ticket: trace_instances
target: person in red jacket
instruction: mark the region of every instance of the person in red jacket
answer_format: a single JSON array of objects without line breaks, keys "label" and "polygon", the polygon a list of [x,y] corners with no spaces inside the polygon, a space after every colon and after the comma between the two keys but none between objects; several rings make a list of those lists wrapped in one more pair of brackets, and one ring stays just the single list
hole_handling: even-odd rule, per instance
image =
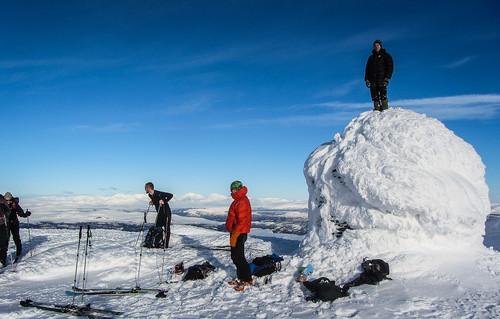
[{"label": "person in red jacket", "polygon": [[240,181],[234,181],[230,186],[231,195],[234,200],[230,206],[226,223],[226,228],[229,233],[230,231],[231,258],[237,269],[237,279],[229,283],[231,285],[236,285],[240,287],[253,284],[250,266],[245,257],[244,249],[244,245],[251,227],[252,213],[250,202],[246,195],[248,190]]}]

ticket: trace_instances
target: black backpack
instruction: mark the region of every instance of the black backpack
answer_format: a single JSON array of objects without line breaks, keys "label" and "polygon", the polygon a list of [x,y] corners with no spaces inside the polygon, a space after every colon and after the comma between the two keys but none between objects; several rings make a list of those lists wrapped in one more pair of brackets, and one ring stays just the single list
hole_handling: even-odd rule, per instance
[{"label": "black backpack", "polygon": [[377,285],[381,281],[385,279],[392,280],[388,276],[390,272],[389,265],[388,263],[380,259],[376,259],[368,260],[364,259],[361,265],[364,271],[359,277],[348,283],[342,288],[346,291],[351,287],[358,286],[364,284]]},{"label": "black backpack", "polygon": [[306,298],[306,300],[316,302],[319,300],[324,301],[333,301],[340,297],[344,297],[348,295],[343,289],[335,284],[335,281],[331,281],[325,277],[320,278],[313,281],[307,281],[303,283],[306,288],[314,294]]},{"label": "black backpack", "polygon": [[183,276],[182,281],[192,280],[205,279],[209,274],[210,273],[215,270],[215,267],[211,265],[208,261],[207,261],[202,264],[189,267],[185,273],[184,278]]},{"label": "black backpack", "polygon": [[381,259],[374,259],[370,260],[364,260],[362,264],[364,271],[361,276],[363,276],[367,284],[371,284],[374,285],[387,278],[387,275],[389,275],[389,264]]},{"label": "black backpack", "polygon": [[280,270],[281,270],[281,263],[284,259],[279,255],[272,253],[274,254],[255,258],[250,264],[250,268],[253,276],[260,277],[268,275]]},{"label": "black backpack", "polygon": [[159,227],[153,226],[151,227],[150,227],[148,232],[144,241],[144,247],[151,248],[163,248],[164,244],[164,232],[162,227]]}]

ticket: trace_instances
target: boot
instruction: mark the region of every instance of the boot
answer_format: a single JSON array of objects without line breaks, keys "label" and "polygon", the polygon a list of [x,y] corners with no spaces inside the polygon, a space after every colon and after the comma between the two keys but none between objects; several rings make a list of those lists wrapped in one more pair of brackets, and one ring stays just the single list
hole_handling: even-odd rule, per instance
[{"label": "boot", "polygon": [[385,99],[380,102],[382,102],[381,111],[389,109],[388,108],[388,101],[389,100]]},{"label": "boot", "polygon": [[375,101],[373,102],[374,104],[374,111],[381,111],[381,109],[379,101]]}]

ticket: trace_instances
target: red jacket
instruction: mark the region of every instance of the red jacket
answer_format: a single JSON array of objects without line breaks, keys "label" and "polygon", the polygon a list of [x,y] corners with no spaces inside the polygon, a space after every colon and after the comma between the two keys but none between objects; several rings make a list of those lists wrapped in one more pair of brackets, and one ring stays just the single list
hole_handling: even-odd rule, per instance
[{"label": "red jacket", "polygon": [[252,212],[250,202],[247,196],[247,189],[244,185],[240,190],[236,192],[231,194],[234,200],[229,209],[228,216],[226,222],[226,228],[228,232],[237,231],[241,233],[248,233],[250,232],[252,216],[251,215]]}]

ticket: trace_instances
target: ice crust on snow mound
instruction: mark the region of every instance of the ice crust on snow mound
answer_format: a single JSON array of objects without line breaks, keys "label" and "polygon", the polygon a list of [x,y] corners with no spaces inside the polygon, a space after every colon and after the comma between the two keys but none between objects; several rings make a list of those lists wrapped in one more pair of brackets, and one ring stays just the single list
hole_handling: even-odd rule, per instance
[{"label": "ice crust on snow mound", "polygon": [[439,121],[406,109],[392,108],[383,112],[364,112],[350,122],[342,134],[336,134],[334,140],[318,147],[305,162],[304,171],[309,190],[309,233],[302,245],[313,245],[332,242],[338,235],[338,229],[346,226],[355,230],[370,231],[381,230],[385,233],[408,239],[442,238],[441,243],[455,246],[459,242],[475,245],[482,245],[486,218],[490,211],[488,188],[485,182],[485,166],[473,147],[457,136]]}]

